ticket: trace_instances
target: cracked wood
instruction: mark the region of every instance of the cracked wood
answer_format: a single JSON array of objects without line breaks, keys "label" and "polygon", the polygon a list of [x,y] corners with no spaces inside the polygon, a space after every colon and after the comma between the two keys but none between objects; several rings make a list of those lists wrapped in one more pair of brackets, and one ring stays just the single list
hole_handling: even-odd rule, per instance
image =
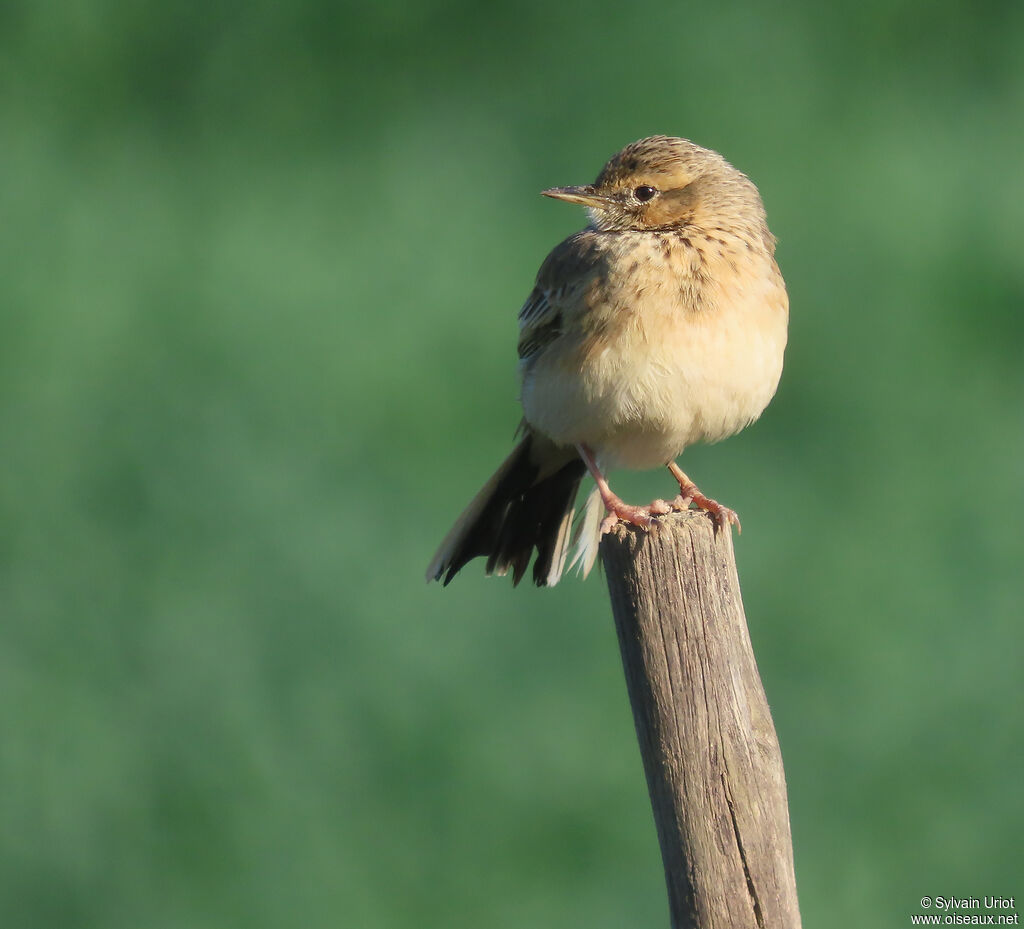
[{"label": "cracked wood", "polygon": [[636,727],[664,863],[673,929],[800,929],[786,789],[780,748],[751,645],[741,600],[730,532],[716,532],[707,514],[689,512],[662,518],[649,533],[620,523],[602,542],[601,549]]}]

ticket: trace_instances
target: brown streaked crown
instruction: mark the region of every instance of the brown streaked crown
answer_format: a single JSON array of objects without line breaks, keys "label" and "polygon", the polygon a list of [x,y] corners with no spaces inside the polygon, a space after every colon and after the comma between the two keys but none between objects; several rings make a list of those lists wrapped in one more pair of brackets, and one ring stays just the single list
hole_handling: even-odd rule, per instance
[{"label": "brown streaked crown", "polygon": [[722,156],[685,139],[665,136],[653,136],[631,143],[610,158],[601,171],[595,183],[596,188],[611,189],[618,188],[641,176],[654,180],[682,182],[695,177],[713,166],[729,168],[728,164]]}]

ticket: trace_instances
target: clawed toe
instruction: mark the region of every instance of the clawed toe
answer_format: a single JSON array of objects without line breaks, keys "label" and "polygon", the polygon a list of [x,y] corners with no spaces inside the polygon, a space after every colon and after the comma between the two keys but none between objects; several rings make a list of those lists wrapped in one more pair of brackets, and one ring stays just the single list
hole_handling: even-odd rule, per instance
[{"label": "clawed toe", "polygon": [[654,520],[649,506],[637,506],[626,504],[621,504],[612,511],[621,520],[648,530],[653,524]]},{"label": "clawed toe", "polygon": [[[684,510],[692,503],[710,515],[714,523],[716,531],[736,525],[738,533],[742,532],[741,524],[737,513],[733,510],[720,504],[716,501],[697,492],[691,496],[679,496],[673,502],[673,508]],[[677,507],[680,503],[684,504]]]},{"label": "clawed toe", "polygon": [[657,500],[646,506],[629,505],[616,498],[607,504],[607,515],[601,523],[601,531],[602,535],[612,530],[619,521],[625,522],[639,527],[646,530],[651,528],[655,522],[654,517],[671,512],[671,508],[664,500]]},{"label": "clawed toe", "polygon": [[720,504],[713,500],[708,499],[706,503],[710,504],[701,508],[709,513],[714,521],[716,526],[716,531],[722,529],[727,528],[731,525],[736,525],[738,533],[742,533],[742,527],[738,516],[735,511]]},{"label": "clawed toe", "polygon": [[738,532],[742,532],[740,521],[736,512],[701,493],[696,486],[674,462],[670,462],[668,468],[679,483],[681,493],[672,502],[671,507],[676,510],[686,510],[691,503],[711,516],[715,524],[716,531],[735,524]]},{"label": "clawed toe", "polygon": [[716,501],[703,495],[698,492],[692,495],[678,496],[671,503],[672,509],[676,511],[684,511],[688,509],[691,503],[701,510],[708,513],[714,522],[716,531],[735,525],[738,532],[742,532],[741,524],[737,513],[733,510],[720,504]]}]

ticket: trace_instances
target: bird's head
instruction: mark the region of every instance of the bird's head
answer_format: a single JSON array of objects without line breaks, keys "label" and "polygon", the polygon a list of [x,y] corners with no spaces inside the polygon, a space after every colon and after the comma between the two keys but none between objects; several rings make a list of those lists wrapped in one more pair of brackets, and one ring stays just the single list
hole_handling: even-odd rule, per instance
[{"label": "bird's head", "polygon": [[713,226],[742,220],[746,226],[752,218],[764,224],[764,213],[759,194],[752,182],[717,153],[680,138],[655,135],[630,144],[611,158],[592,185],[555,188],[543,191],[544,195],[587,207],[593,227],[605,231],[678,229],[693,225]]}]

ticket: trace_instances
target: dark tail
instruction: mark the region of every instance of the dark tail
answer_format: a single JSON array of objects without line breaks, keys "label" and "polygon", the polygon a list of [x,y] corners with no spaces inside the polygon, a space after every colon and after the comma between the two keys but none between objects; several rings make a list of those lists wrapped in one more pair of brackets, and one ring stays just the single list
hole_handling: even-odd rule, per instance
[{"label": "dark tail", "polygon": [[442,580],[445,586],[467,562],[478,556],[487,556],[486,574],[503,576],[512,571],[514,585],[524,576],[534,550],[538,553],[532,572],[537,586],[553,586],[561,577],[568,551],[575,498],[586,467],[580,459],[542,439],[528,433],[464,510],[440,546],[427,571],[427,580]]}]

